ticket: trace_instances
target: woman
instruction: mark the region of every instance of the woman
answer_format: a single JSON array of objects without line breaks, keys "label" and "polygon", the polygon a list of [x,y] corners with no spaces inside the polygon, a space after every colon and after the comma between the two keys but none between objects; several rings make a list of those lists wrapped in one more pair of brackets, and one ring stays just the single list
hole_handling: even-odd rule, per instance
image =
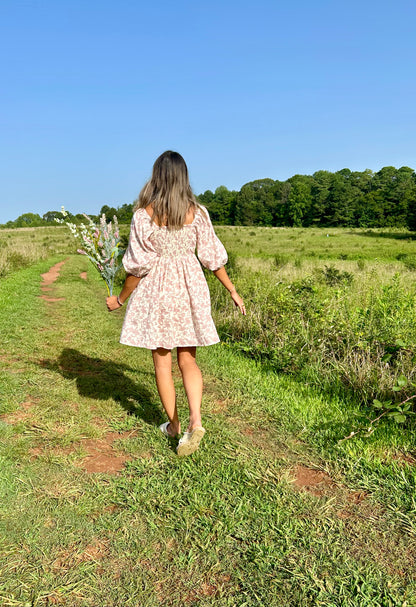
[{"label": "woman", "polygon": [[106,298],[109,311],[117,309],[131,296],[127,307],[120,340],[122,344],[152,349],[157,388],[169,421],[160,426],[161,432],[170,437],[177,437],[181,432],[172,373],[172,349],[177,347],[177,358],[189,406],[189,424],[177,447],[177,455],[189,455],[197,449],[205,431],[201,422],[202,376],[196,361],[196,347],[218,343],[219,339],[211,314],[209,289],[199,262],[212,271],[229,292],[234,303],[245,316],[245,305],[228,276],[224,266],[227,261],[226,250],[216,235],[207,210],[197,203],[190,187],[187,166],[181,155],[167,150],[155,161],[151,178],[140,193],[132,220],[129,244],[122,261],[128,276],[119,295]]}]

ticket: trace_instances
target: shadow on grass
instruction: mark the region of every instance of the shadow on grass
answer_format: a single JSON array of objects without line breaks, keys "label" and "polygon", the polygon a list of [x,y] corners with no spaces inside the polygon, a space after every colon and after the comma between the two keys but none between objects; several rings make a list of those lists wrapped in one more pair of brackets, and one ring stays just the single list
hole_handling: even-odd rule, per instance
[{"label": "shadow on grass", "polygon": [[350,232],[349,234],[353,235],[369,237],[378,238],[384,238],[400,240],[416,240],[416,232],[401,232],[387,231],[379,232],[375,229],[374,231],[370,228],[359,232],[358,231],[354,232]]},{"label": "shadow on grass", "polygon": [[144,386],[131,380],[124,372],[129,371],[137,373],[137,370],[122,364],[98,358],[92,358],[74,349],[64,348],[57,360],[43,360],[40,365],[59,373],[66,379],[75,380],[78,392],[82,396],[95,399],[104,400],[112,398],[117,402],[129,413],[141,418],[147,423],[153,425],[159,424],[164,420],[159,404],[154,401],[153,396]]}]

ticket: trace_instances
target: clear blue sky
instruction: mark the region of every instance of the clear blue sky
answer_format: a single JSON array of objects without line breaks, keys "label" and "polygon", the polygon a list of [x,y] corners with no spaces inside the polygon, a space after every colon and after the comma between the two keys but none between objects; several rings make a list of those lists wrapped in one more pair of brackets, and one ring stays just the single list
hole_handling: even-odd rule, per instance
[{"label": "clear blue sky", "polygon": [[284,180],[296,173],[310,174],[319,169],[377,170],[387,165],[416,167],[416,4],[412,1],[257,0],[168,1],[110,0],[4,0],[0,1],[0,224],[25,212],[43,213],[64,206],[73,212],[98,212],[103,204],[118,205],[132,202],[148,177],[155,158],[166,149],[178,150],[186,158],[195,193],[223,185],[236,190],[249,181],[264,177]]}]

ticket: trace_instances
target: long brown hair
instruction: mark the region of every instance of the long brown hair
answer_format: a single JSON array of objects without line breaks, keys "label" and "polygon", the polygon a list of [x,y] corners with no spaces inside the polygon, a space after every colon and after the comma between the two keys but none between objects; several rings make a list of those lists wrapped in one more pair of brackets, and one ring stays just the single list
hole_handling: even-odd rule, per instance
[{"label": "long brown hair", "polygon": [[169,229],[180,229],[185,223],[186,215],[191,209],[195,213],[198,206],[194,195],[190,186],[187,166],[183,158],[179,153],[172,151],[166,151],[158,157],[154,164],[151,178],[145,185],[141,191],[135,209],[144,208],[151,205],[153,210],[152,219],[159,225],[164,225]]}]

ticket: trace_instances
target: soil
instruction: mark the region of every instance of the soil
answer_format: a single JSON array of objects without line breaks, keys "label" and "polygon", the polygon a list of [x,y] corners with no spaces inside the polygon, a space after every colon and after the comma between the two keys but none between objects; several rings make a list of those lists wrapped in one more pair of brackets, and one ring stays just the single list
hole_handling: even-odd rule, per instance
[{"label": "soil", "polygon": [[80,273],[80,278],[84,279],[82,280],[87,280],[87,273],[88,272],[84,271]]},{"label": "soil", "polygon": [[214,414],[218,414],[223,412],[227,410],[228,407],[230,402],[228,398],[220,399],[216,398],[215,400],[214,398],[214,404],[212,407],[211,412]]},{"label": "soil", "polygon": [[359,504],[363,501],[365,500],[368,495],[368,493],[364,491],[351,491],[348,495],[347,497],[348,501],[354,504]]},{"label": "soil", "polygon": [[10,355],[0,355],[0,362],[10,363],[21,362],[22,362],[22,360],[18,358],[14,358],[9,356]]},{"label": "soil", "polygon": [[65,298],[60,298],[48,297],[44,295],[42,295],[41,298],[46,301],[49,302],[54,302],[61,301]]},{"label": "soil", "polygon": [[47,452],[57,456],[66,456],[72,454],[80,447],[87,454],[80,459],[75,461],[74,465],[82,469],[88,473],[95,473],[118,474],[124,467],[125,463],[131,459],[128,455],[120,453],[113,448],[114,441],[131,437],[137,435],[137,431],[127,431],[122,433],[114,432],[109,432],[100,439],[83,439],[67,447],[44,448],[40,446],[30,449],[31,456],[36,458],[43,455]]},{"label": "soil", "polygon": [[49,287],[59,278],[60,271],[66,260],[59,262],[53,266],[45,273],[41,275],[42,281],[41,286],[41,290],[43,294],[39,297],[50,303],[54,303],[62,300],[65,298],[59,298],[49,297],[45,294],[53,290]]},{"label": "soil", "polygon": [[[97,473],[118,474],[123,468],[126,462],[130,459],[127,455],[118,453],[113,449],[112,444],[116,439],[122,438],[122,435],[116,432],[110,432],[102,439],[84,439],[81,443],[87,454],[81,461],[75,464],[83,469],[88,473]],[[132,433],[125,433],[130,435]]]},{"label": "soil", "polygon": [[19,405],[19,410],[13,412],[0,415],[0,419],[5,423],[11,425],[26,421],[31,415],[31,409],[36,403],[30,400],[29,400],[24,402]]},{"label": "soil", "polygon": [[52,565],[53,570],[66,571],[75,567],[84,562],[94,561],[98,561],[108,556],[109,551],[108,548],[107,543],[100,539],[94,538],[92,542],[81,552],[77,551],[78,546],[74,545],[71,549],[62,550],[59,552]]},{"label": "soil", "polygon": [[326,490],[334,488],[336,484],[332,479],[329,474],[321,470],[312,469],[302,465],[297,465],[294,471],[295,474],[293,484],[300,490],[307,491],[313,495],[320,496],[324,494]]},{"label": "soil", "polygon": [[66,261],[61,261],[56,264],[50,268],[47,272],[41,275],[42,279],[42,284],[41,289],[42,287],[50,285],[56,281],[59,276],[60,272],[61,269],[65,262]]},{"label": "soil", "polygon": [[403,464],[414,465],[416,464],[416,458],[412,455],[409,453],[405,453],[399,452],[392,456],[392,460],[399,464]]}]

